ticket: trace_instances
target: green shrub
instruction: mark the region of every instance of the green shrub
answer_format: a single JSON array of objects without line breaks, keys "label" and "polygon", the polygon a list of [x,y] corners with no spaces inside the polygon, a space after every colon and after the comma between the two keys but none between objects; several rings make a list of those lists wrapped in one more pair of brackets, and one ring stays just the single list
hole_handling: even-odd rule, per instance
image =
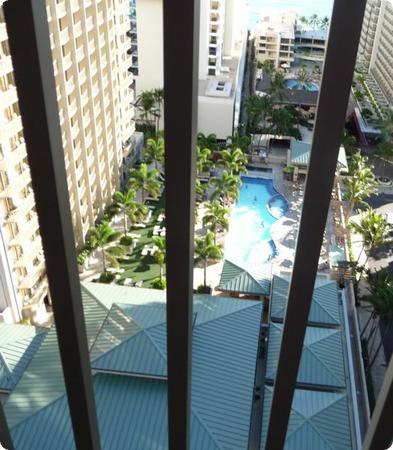
[{"label": "green shrub", "polygon": [[209,286],[199,285],[197,288],[197,293],[200,294],[211,294],[212,288]]},{"label": "green shrub", "polygon": [[165,278],[161,279],[159,278],[155,278],[152,283],[152,286],[153,288],[162,290],[166,289],[166,280]]},{"label": "green shrub", "polygon": [[284,174],[290,174],[294,173],[295,168],[292,166],[287,166],[282,169],[282,170]]},{"label": "green shrub", "polygon": [[128,236],[122,236],[119,242],[121,246],[122,245],[124,246],[128,246],[132,245],[133,241],[132,237]]},{"label": "green shrub", "polygon": [[99,282],[108,284],[112,282],[115,278],[115,274],[113,274],[108,272],[104,272],[100,275],[99,280]]},{"label": "green shrub", "polygon": [[84,248],[77,252],[77,263],[80,265],[82,265],[89,256],[91,252],[91,251],[89,248],[85,247]]}]

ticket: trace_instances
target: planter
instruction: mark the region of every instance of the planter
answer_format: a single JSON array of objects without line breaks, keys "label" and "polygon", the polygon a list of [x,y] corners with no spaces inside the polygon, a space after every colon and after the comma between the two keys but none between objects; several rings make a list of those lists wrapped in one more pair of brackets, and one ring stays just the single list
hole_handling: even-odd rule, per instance
[{"label": "planter", "polygon": [[209,286],[200,285],[197,289],[197,293],[202,294],[207,294],[211,295],[212,291],[212,288]]}]

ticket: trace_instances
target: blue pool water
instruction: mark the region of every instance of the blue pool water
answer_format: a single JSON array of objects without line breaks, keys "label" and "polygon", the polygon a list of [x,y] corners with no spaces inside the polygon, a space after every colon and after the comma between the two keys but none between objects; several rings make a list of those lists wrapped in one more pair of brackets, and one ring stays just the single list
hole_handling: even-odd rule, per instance
[{"label": "blue pool water", "polygon": [[293,90],[307,90],[305,91],[315,92],[319,90],[318,85],[312,82],[306,83],[307,84],[300,83],[295,79],[289,79],[285,81],[285,83],[287,88]]},{"label": "blue pool water", "polygon": [[226,259],[245,268],[258,265],[271,259],[276,254],[276,249],[270,233],[270,228],[280,217],[286,213],[288,206],[286,200],[274,189],[272,180],[247,177],[242,177],[242,185],[240,191],[240,197],[232,212],[230,219],[230,226],[225,241],[225,259]]}]

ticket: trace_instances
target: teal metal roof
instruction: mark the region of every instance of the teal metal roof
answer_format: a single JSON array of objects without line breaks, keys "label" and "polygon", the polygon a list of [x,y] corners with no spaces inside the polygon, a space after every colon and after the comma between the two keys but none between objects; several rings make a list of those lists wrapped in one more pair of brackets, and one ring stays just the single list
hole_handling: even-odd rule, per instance
[{"label": "teal metal roof", "polygon": [[[309,160],[311,149],[311,142],[297,141],[299,140],[293,140],[291,144],[290,157],[291,164],[296,165],[306,166],[309,164]],[[343,146],[341,146],[339,152],[337,164],[339,168],[343,169],[347,169],[348,167],[345,150]]]},{"label": "teal metal roof", "polygon": [[[344,365],[344,360],[342,338],[340,329],[329,328],[307,327],[297,379],[299,383],[341,388],[345,388],[346,384]],[[283,328],[283,324],[270,323],[269,330],[266,375],[266,379],[275,380]]]},{"label": "teal metal roof", "polygon": [[239,293],[253,295],[270,295],[271,271],[271,265],[269,264],[262,265],[258,270],[254,272],[248,271],[225,259],[218,288],[223,291],[228,292]]},{"label": "teal metal roof", "polygon": [[[284,449],[287,450],[352,450],[351,433],[347,395],[343,393],[336,393],[296,389],[290,415],[289,424]],[[272,387],[265,387],[262,430],[261,450],[264,448],[271,404],[272,400]]]},{"label": "teal metal roof", "polygon": [[123,312],[123,310],[116,305],[113,305],[109,311],[106,311],[106,316],[97,332],[95,340],[92,343],[90,347],[90,358],[92,361],[114,348],[125,340],[133,336],[138,333],[143,329],[141,325],[136,322],[133,318]]},{"label": "teal metal roof", "polygon": [[89,282],[85,282],[81,285],[103,305],[108,309],[110,309],[114,303],[120,304],[143,305],[148,304],[165,303],[166,299],[166,291],[160,290],[141,288],[108,284]]},{"label": "teal metal roof", "polygon": [[[129,377],[113,376],[100,374],[94,377],[94,386],[101,441],[103,450],[160,450],[167,449],[167,390],[166,383],[162,381],[141,379]],[[71,450],[75,449],[73,438],[68,406],[66,397],[62,396],[48,407],[43,409],[26,420],[12,430],[12,435],[16,449]],[[191,450],[217,450],[221,448],[206,429],[204,424],[196,413],[191,412]],[[116,415],[114,415],[114,405],[116,405]],[[32,428],[35,432],[31,433]]]},{"label": "teal metal roof", "polygon": [[5,404],[4,408],[9,426],[12,427],[63,394],[65,389],[57,341],[56,329],[52,328],[46,335],[37,351],[25,370],[21,378]]},{"label": "teal metal roof", "polygon": [[[11,427],[42,408],[60,396],[65,392],[65,388],[56,332],[54,326],[43,338],[42,342],[27,367],[26,367],[20,380],[5,404],[5,409],[8,422]],[[105,318],[108,313],[107,309],[90,294],[87,290],[82,287],[82,296],[87,334],[89,346],[93,344]]]},{"label": "teal metal roof", "polygon": [[[334,326],[340,326],[340,320],[337,285],[335,281],[325,281],[317,280],[315,285],[309,317],[309,323],[320,324],[324,324]],[[289,280],[281,276],[274,276],[273,279],[271,303],[271,320],[280,320],[284,319],[288,295],[289,285]]]},{"label": "teal metal roof", "polygon": [[[165,299],[161,291],[115,286],[97,288],[91,293],[87,283],[84,294],[84,301],[91,309],[91,319],[88,323],[92,365],[95,370],[94,383],[100,428],[104,449],[167,449],[166,390],[166,342]],[[191,439],[193,449],[238,449],[247,447],[253,396],[254,375],[262,308],[261,302],[198,295],[194,297],[193,360]],[[74,448],[67,403],[57,353],[50,361],[47,353],[57,347],[55,331],[51,330],[6,405],[12,417],[12,434],[17,448],[36,450]],[[43,382],[37,382],[33,377],[44,377],[43,368],[47,369],[56,382],[43,393]],[[111,300],[102,300],[105,293],[111,296]],[[31,436],[32,427],[36,432]]]},{"label": "teal metal roof", "polygon": [[12,390],[15,386],[23,374],[26,367],[39,347],[45,334],[43,329],[40,329],[33,326],[14,324],[6,324],[0,324],[0,389],[5,390]]}]

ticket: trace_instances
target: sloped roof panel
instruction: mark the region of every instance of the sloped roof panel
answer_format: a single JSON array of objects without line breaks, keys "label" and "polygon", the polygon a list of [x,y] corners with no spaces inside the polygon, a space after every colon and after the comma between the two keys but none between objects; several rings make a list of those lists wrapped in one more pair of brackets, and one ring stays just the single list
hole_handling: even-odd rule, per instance
[{"label": "sloped roof panel", "polygon": [[[102,448],[106,450],[164,450],[168,448],[167,423],[167,386],[165,381],[149,380],[100,374],[94,377],[94,387]],[[12,437],[16,448],[34,450],[71,450],[75,449],[67,400],[65,396],[61,397],[11,430]],[[216,450],[220,448],[196,415],[191,413],[191,450]],[[35,432],[31,433],[32,428]]]},{"label": "sloped roof panel", "polygon": [[[309,323],[322,324],[336,326],[340,325],[340,321],[337,286],[336,281],[331,281],[323,282],[317,281],[314,290],[309,317]],[[284,319],[288,297],[289,281],[281,276],[273,276],[273,283],[271,305],[271,320]]]},{"label": "sloped roof panel", "polygon": [[92,363],[92,367],[95,369],[110,370],[108,371],[136,374],[155,377],[167,377],[167,371],[166,354],[164,357],[157,346],[146,332],[141,331],[104,354]]},{"label": "sloped roof panel", "polygon": [[123,312],[123,310],[116,305],[113,305],[107,313],[106,317],[103,322],[94,341],[92,343],[90,351],[90,359],[94,360],[118,345],[122,343],[122,342],[140,332],[142,328],[133,318]]},{"label": "sloped roof panel", "polygon": [[162,290],[150,289],[116,285],[90,282],[85,282],[81,284],[98,300],[105,306],[110,309],[114,303],[123,304],[144,305],[154,303],[165,303],[166,299],[166,292]]},{"label": "sloped roof panel", "polygon": [[259,269],[258,273],[252,273],[227,260],[225,260],[220,280],[219,289],[223,291],[255,295],[267,295],[270,293],[271,267],[270,265],[264,265]]},{"label": "sloped roof panel", "polygon": [[[345,388],[346,384],[344,366],[344,360],[341,333],[340,329],[335,329],[312,327],[307,327],[300,365],[298,373],[297,381],[301,383],[321,385],[332,387]],[[283,328],[282,324],[271,323],[269,327],[268,350],[267,356],[266,379],[275,379],[282,336]]]},{"label": "sloped roof panel", "polygon": [[[294,398],[291,410],[287,435],[285,443],[285,450],[314,450],[318,449],[339,450],[352,450],[351,433],[349,416],[348,399],[346,394],[308,390],[295,389]],[[273,392],[272,387],[265,387],[264,399],[261,446],[261,450],[264,448]]]},{"label": "sloped roof panel", "polygon": [[65,388],[58,347],[56,330],[53,327],[46,335],[40,347],[25,370],[23,375],[5,404],[5,411],[10,428],[43,407],[64,393]]},{"label": "sloped roof panel", "polygon": [[251,409],[252,409],[254,377],[259,333],[259,326],[262,308],[262,303],[253,306],[213,321],[207,322],[195,328],[193,335],[193,351],[192,404],[193,408],[218,441],[221,448],[237,450],[247,448]]}]

